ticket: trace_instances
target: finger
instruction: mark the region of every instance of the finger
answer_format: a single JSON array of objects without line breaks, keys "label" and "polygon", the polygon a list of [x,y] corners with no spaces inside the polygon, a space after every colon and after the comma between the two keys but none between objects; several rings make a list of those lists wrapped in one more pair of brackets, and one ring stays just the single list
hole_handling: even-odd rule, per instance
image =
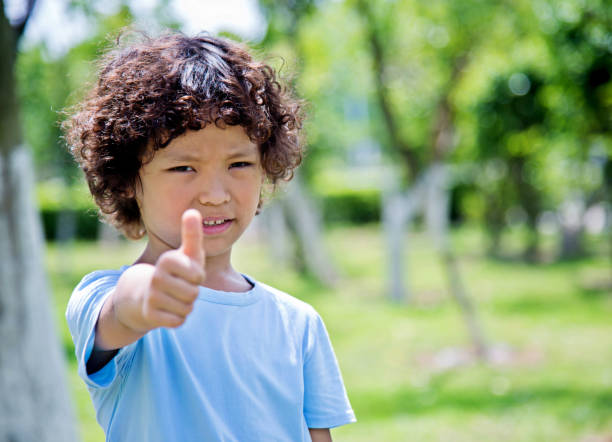
[{"label": "finger", "polygon": [[202,266],[190,258],[181,251],[176,251],[172,250],[164,253],[158,260],[157,265],[160,271],[155,273],[153,283],[160,286],[165,286],[165,279],[173,277],[181,278],[190,284],[199,285],[203,282],[204,276],[204,271]]},{"label": "finger", "polygon": [[148,321],[152,326],[157,327],[169,327],[173,328],[181,325],[185,322],[186,318],[185,316],[181,316],[162,310],[152,310],[147,313],[146,317]]},{"label": "finger", "polygon": [[182,252],[203,267],[204,261],[203,236],[202,218],[200,213],[194,209],[188,209],[183,213],[182,218],[181,232],[182,240],[181,248]]},{"label": "finger", "polygon": [[192,304],[198,296],[199,288],[197,282],[191,283],[180,277],[175,277],[170,275],[159,282],[156,289],[184,303]]},{"label": "finger", "polygon": [[193,304],[180,301],[166,294],[165,297],[159,306],[156,310],[161,310],[179,317],[185,318],[192,312],[193,308]]},{"label": "finger", "polygon": [[147,311],[150,316],[154,316],[159,311],[163,311],[182,318],[186,318],[193,309],[193,303],[186,303],[173,297],[168,293],[157,291],[156,293],[152,294],[149,300]]}]

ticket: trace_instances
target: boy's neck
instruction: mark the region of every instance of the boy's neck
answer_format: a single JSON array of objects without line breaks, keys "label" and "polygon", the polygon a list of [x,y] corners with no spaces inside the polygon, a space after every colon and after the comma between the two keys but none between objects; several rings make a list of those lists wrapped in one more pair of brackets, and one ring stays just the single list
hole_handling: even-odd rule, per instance
[{"label": "boy's neck", "polygon": [[221,276],[216,274],[212,278],[208,271],[203,286],[215,290],[229,292],[246,292],[252,289],[253,286],[238,272],[234,271],[234,273]]},{"label": "boy's neck", "polygon": [[250,283],[237,271],[232,266],[229,254],[225,260],[220,257],[212,257],[206,258],[205,268],[206,276],[203,286],[216,290],[230,292],[244,292],[249,291],[252,287]]}]

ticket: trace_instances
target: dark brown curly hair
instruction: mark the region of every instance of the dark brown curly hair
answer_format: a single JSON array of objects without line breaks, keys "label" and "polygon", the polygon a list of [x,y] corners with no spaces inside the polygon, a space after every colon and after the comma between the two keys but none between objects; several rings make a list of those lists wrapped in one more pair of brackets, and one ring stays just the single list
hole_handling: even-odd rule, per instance
[{"label": "dark brown curly hair", "polygon": [[154,38],[142,34],[138,40],[126,46],[120,37],[116,46],[102,57],[97,83],[84,101],[78,105],[63,125],[70,150],[84,172],[91,192],[103,216],[127,236],[136,239],[145,234],[135,194],[140,168],[149,153],[166,146],[175,138],[186,131],[204,129],[208,124],[242,126],[252,142],[259,146],[263,169],[269,181],[274,184],[281,180],[290,180],[303,155],[299,134],[302,123],[301,104],[278,82],[276,72],[269,66],[252,58],[245,47],[232,41],[203,34],[191,38],[178,32]]}]

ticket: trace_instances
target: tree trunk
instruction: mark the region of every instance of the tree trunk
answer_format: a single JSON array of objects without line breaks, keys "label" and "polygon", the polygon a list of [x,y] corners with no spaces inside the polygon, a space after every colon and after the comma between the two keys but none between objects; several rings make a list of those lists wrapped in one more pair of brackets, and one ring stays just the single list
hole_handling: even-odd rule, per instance
[{"label": "tree trunk", "polygon": [[427,225],[434,239],[435,246],[438,250],[449,285],[449,290],[460,310],[477,354],[481,359],[485,360],[488,354],[487,341],[479,321],[475,307],[466,291],[460,272],[456,256],[450,240],[449,229],[449,214],[450,194],[447,183],[448,167],[441,164],[435,164],[429,169],[428,176],[426,215]]},{"label": "tree trunk", "polygon": [[536,262],[540,260],[539,241],[539,233],[537,229],[537,219],[541,211],[541,193],[525,176],[527,157],[523,156],[516,156],[509,159],[509,173],[517,192],[520,204],[526,215],[527,237],[525,247],[522,254],[524,260],[531,262]]},{"label": "tree trunk", "polygon": [[408,266],[405,264],[404,249],[406,242],[404,235],[405,225],[413,214],[405,209],[404,197],[398,194],[386,196],[383,201],[383,210],[382,217],[388,253],[388,289],[391,300],[395,302],[402,302],[412,299],[411,293],[405,283]]},{"label": "tree trunk", "polygon": [[291,237],[291,235],[283,209],[282,202],[275,200],[265,206],[258,218],[258,224],[264,232],[273,260],[281,266],[294,264],[293,261],[296,255],[295,244]]},{"label": "tree trunk", "polygon": [[98,227],[97,236],[97,241],[103,246],[114,245],[118,244],[121,240],[121,236],[115,228],[110,225],[106,222],[100,222]]},{"label": "tree trunk", "polygon": [[407,278],[407,268],[405,254],[407,248],[406,239],[404,233],[407,227],[411,225],[415,217],[423,205],[425,175],[420,175],[412,187],[402,193],[396,192],[385,195],[383,202],[383,210],[382,217],[388,252],[388,272],[389,294],[392,301],[397,302],[403,302],[410,301],[412,297],[410,289],[404,282]]},{"label": "tree trunk", "polygon": [[484,216],[484,225],[488,239],[486,249],[487,256],[494,258],[499,258],[503,256],[501,248],[502,239],[502,235],[505,223],[505,215],[506,205],[503,200],[505,196],[499,192],[490,192],[490,188],[485,191],[485,200],[486,208]]},{"label": "tree trunk", "polygon": [[585,202],[583,197],[576,196],[565,201],[561,206],[559,216],[561,231],[561,244],[559,254],[559,258],[563,260],[574,259],[584,256],[586,253],[583,240],[584,226],[583,219],[585,211]]},{"label": "tree trunk", "polygon": [[39,217],[32,206],[31,177],[32,164],[29,154],[23,146],[13,149],[3,149],[0,158],[0,244],[0,330],[0,423],[0,441],[49,441],[67,442],[77,440],[74,428],[74,417],[65,380],[66,367],[51,314],[51,306],[43,270],[42,254],[43,238]]},{"label": "tree trunk", "polygon": [[0,440],[15,442],[45,442],[49,441],[68,442],[76,440],[73,415],[65,380],[66,369],[51,314],[51,308],[44,275],[42,257],[43,236],[39,218],[32,204],[33,165],[27,150],[22,146],[13,69],[16,53],[14,32],[4,15],[4,5],[0,0],[0,56],[3,62],[0,66],[0,342]]},{"label": "tree trunk", "polygon": [[287,219],[296,236],[296,245],[300,259],[302,259],[305,270],[326,285],[333,286],[338,278],[327,252],[323,240],[321,222],[318,211],[308,197],[299,174],[297,174],[288,186],[286,197],[282,199],[282,205]]}]

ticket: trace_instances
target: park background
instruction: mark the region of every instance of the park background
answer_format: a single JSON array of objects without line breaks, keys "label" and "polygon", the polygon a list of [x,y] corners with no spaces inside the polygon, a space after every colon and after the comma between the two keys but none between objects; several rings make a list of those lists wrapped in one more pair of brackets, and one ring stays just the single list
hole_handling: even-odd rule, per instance
[{"label": "park background", "polygon": [[235,249],[235,263],[240,270],[309,302],[324,316],[359,423],[332,430],[336,441],[565,441],[602,442],[612,440],[612,99],[612,6],[604,0],[429,1],[407,0],[313,0],[226,2],[224,11],[215,2],[42,0],[28,12],[28,2],[4,0],[3,9],[16,29],[27,12],[32,13],[17,46],[14,70],[22,140],[30,153],[35,179],[33,195],[45,237],[44,264],[55,327],[66,362],[65,398],[71,399],[75,426],[82,441],[103,441],[86,388],[76,373],[74,349],[63,315],[70,293],[83,275],[99,268],[115,268],[135,260],[144,244],[126,241],[98,221],[95,208],[63,140],[59,124],[95,76],[95,60],[126,25],[156,33],[167,27],[193,33],[203,28],[249,45],[272,64],[305,101],[307,158],[292,184],[282,186]]}]

